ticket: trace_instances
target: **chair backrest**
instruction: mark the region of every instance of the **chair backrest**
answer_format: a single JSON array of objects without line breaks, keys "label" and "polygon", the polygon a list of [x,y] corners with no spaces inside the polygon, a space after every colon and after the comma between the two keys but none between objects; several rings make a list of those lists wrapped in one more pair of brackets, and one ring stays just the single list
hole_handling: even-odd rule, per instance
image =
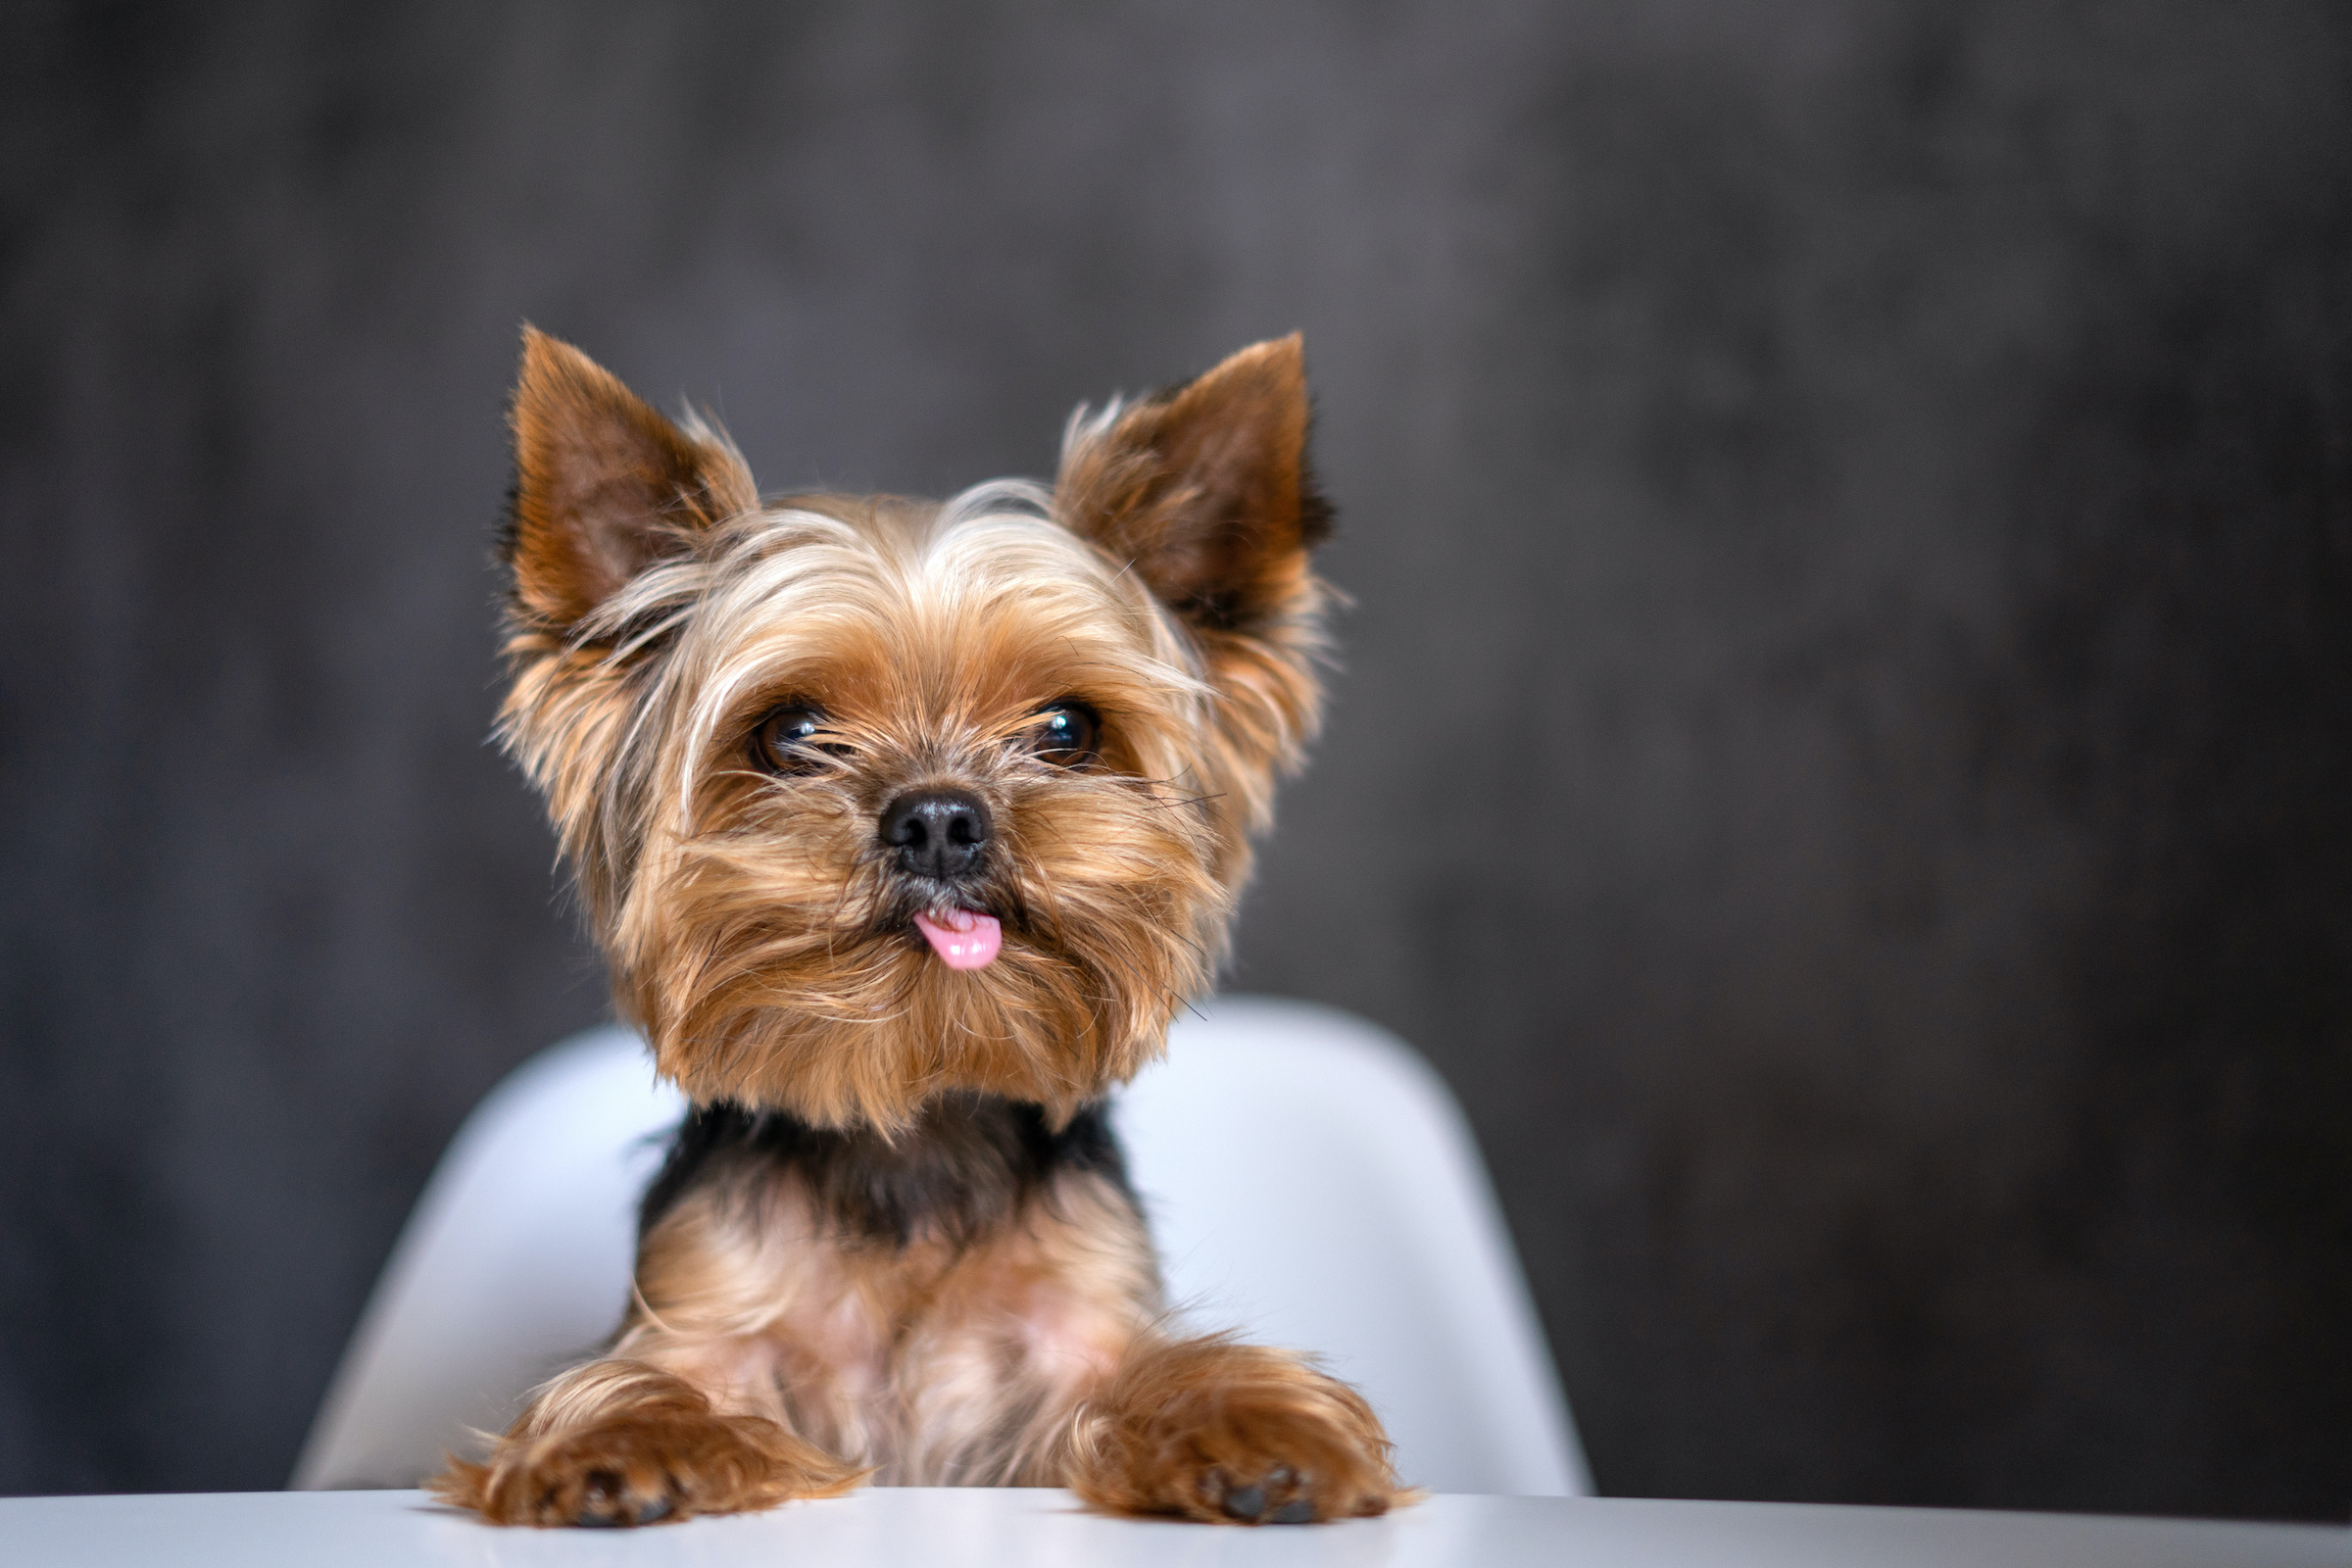
[{"label": "chair backrest", "polygon": [[[1505,1228],[1462,1115],[1437,1075],[1395,1037],[1334,1008],[1267,999],[1222,998],[1178,1022],[1167,1058],[1120,1096],[1114,1115],[1162,1256],[1171,1298],[1198,1328],[1239,1328],[1260,1342],[1310,1348],[1371,1398],[1396,1442],[1399,1474],[1435,1491],[1583,1495],[1590,1480]],[[291,1484],[302,1489],[414,1485],[474,1430],[503,1428],[531,1385],[597,1348],[627,1301],[636,1202],[683,1107],[673,1089],[656,1083],[643,1046],[629,1031],[607,1027],[555,1046],[515,1071],[468,1117],[434,1174],[372,1294],[305,1446]]]}]

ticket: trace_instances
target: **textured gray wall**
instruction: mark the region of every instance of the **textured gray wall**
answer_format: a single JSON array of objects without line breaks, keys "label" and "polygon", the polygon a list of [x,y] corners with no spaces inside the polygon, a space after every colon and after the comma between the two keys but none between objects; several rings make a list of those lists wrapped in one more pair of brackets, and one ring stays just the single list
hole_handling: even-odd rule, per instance
[{"label": "textured gray wall", "polygon": [[9,7],[0,51],[0,1490],[270,1487],[281,1478],[372,1273],[446,1135],[505,1067],[603,1008],[599,979],[557,899],[535,806],[483,741],[494,698],[487,535],[505,481],[499,412],[522,318],[577,340],[652,396],[714,403],[767,482],[929,491],[1047,466],[1069,404],[1189,373],[1249,339],[1305,328],[1343,532],[1326,564],[1355,599],[1330,737],[1289,809],[1244,926],[1239,983],[1355,1007],[1419,1043],[1462,1093],[1495,1169],[1603,1488],[1610,1492],[2337,1516],[2352,1492],[2352,18],[2339,5],[1645,4],[745,7]]}]

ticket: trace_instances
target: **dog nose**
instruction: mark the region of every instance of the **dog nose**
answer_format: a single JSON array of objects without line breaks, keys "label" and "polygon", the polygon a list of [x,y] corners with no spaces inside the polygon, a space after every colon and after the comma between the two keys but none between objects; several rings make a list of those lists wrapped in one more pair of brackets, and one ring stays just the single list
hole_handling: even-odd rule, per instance
[{"label": "dog nose", "polygon": [[901,867],[907,872],[941,880],[954,880],[977,873],[993,829],[989,813],[983,802],[969,792],[956,789],[931,789],[904,794],[889,805],[880,818],[881,842],[896,850]]}]

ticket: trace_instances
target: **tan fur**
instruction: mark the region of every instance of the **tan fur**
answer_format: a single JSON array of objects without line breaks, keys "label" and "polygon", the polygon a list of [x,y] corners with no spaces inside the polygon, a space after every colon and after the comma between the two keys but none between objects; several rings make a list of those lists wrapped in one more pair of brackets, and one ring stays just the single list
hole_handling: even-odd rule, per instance
[{"label": "tan fur", "polygon": [[[599,612],[624,652],[542,651],[544,633],[524,632],[508,732],[545,790],[600,921],[623,1010],[649,1033],[661,1066],[694,1097],[776,1104],[827,1125],[903,1123],[928,1093],[968,1087],[1064,1108],[1099,1095],[1156,1054],[1175,1004],[1203,988],[1223,948],[1232,888],[1216,872],[1242,839],[1250,791],[1221,792],[1193,760],[1215,710],[1187,643],[1133,580],[1045,516],[1010,510],[944,523],[938,510],[826,502],[789,506],[714,529],[694,558],[655,568]],[[1004,895],[1030,917],[998,963],[976,974],[944,973],[891,913],[871,824],[887,793],[936,779],[975,790],[1012,845]],[[743,764],[744,737],[781,700],[820,692],[863,763],[780,787]],[[1112,741],[1102,769],[1071,772],[1006,747],[1041,702],[1082,690],[1102,710]],[[669,615],[682,601],[694,612],[658,666],[634,668],[621,628]]]},{"label": "tan fur", "polygon": [[1092,1504],[1119,1512],[1169,1513],[1209,1522],[1236,1522],[1235,1488],[1254,1487],[1260,1494],[1244,1512],[1250,1521],[1304,1522],[1382,1514],[1401,1499],[1390,1465],[1390,1445],[1376,1416],[1360,1395],[1288,1352],[1209,1338],[1148,1341],[1130,1349],[1114,1378],[1090,1402],[1074,1428],[1067,1483]]},{"label": "tan fur", "polygon": [[654,1463],[695,1473],[701,1487],[677,1500],[678,1517],[835,1493],[862,1479],[885,1485],[1071,1485],[1100,1507],[1234,1522],[1221,1502],[1228,1487],[1260,1485],[1269,1516],[1297,1500],[1318,1519],[1383,1512],[1396,1495],[1384,1434],[1361,1397],[1289,1352],[1165,1334],[1150,1241],[1126,1200],[1098,1177],[1071,1179],[984,1245],[960,1248],[930,1238],[904,1249],[850,1245],[830,1235],[791,1183],[730,1184],[700,1191],[645,1238],[638,1267],[639,1298],[609,1353],[547,1384],[488,1465],[454,1464],[436,1494],[505,1523],[572,1523],[595,1488],[632,1501],[663,1495]]},{"label": "tan fur", "polygon": [[[916,1138],[928,1109],[957,1092],[1036,1104],[1057,1126],[1159,1054],[1174,1008],[1209,986],[1273,792],[1317,728],[1325,590],[1307,560],[1328,521],[1306,467],[1307,395],[1298,338],[1258,345],[1171,395],[1073,419],[1054,490],[1003,481],[939,504],[817,496],[761,505],[734,447],[706,425],[673,426],[575,350],[529,332],[514,410],[517,462],[504,741],[545,796],[627,1016],[645,1030],[660,1069],[696,1101],[782,1111],[814,1126]],[[831,1494],[864,1477],[895,1484],[1072,1484],[1102,1506],[1204,1518],[1377,1513],[1394,1495],[1385,1437],[1359,1397],[1288,1353],[1167,1335],[1147,1233],[1129,1198],[1102,1174],[1066,1172],[981,1237],[922,1233],[897,1246],[842,1233],[790,1175],[758,1165],[693,1187],[642,1238],[635,1305],[608,1354],[548,1384],[484,1465],[453,1463],[437,1491],[501,1522],[639,1522]],[[981,970],[951,971],[913,931],[905,883],[875,825],[892,798],[929,787],[961,790],[985,805],[996,834],[974,901],[1003,919],[1003,954]],[[781,772],[755,762],[754,732],[785,706],[821,708],[829,750]],[[1075,699],[1102,716],[1100,757],[1063,766],[1023,742],[1044,708]]]},{"label": "tan fur", "polygon": [[864,1479],[859,1471],[768,1421],[716,1412],[707,1396],[683,1379],[642,1364],[611,1359],[591,1363],[552,1385],[508,1434],[486,1465],[454,1459],[427,1487],[439,1500],[475,1510],[495,1524],[560,1526],[597,1519],[629,1525],[769,1507],[783,1500],[840,1494]]},{"label": "tan fur", "polygon": [[526,327],[523,366],[514,412],[517,470],[512,547],[517,617],[542,625],[568,625],[595,609],[655,560],[720,518],[757,508],[757,490],[739,456],[723,438],[697,424],[680,431],[577,350]]}]

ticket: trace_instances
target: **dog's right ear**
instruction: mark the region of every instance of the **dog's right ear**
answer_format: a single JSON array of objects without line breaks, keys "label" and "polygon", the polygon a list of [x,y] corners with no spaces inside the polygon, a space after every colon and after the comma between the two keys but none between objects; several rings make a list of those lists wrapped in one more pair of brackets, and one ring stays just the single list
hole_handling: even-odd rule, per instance
[{"label": "dog's right ear", "polygon": [[565,631],[650,565],[685,552],[702,529],[758,506],[756,486],[739,454],[720,435],[699,428],[683,431],[577,349],[525,325],[519,376],[511,409],[516,477],[502,551],[513,572],[514,612],[520,622],[559,632]]}]

